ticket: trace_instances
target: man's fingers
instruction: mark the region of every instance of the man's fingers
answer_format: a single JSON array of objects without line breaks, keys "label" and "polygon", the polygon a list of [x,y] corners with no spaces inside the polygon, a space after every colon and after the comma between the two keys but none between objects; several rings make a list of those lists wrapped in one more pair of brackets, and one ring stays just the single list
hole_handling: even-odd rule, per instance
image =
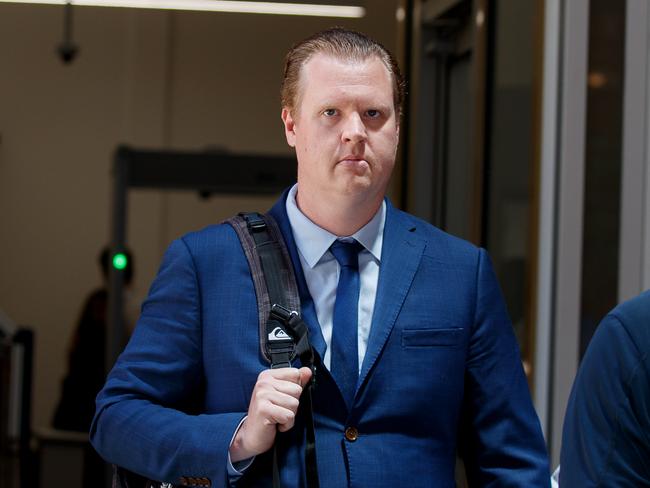
[{"label": "man's fingers", "polygon": [[299,398],[302,393],[303,388],[298,384],[292,382],[286,381],[278,381],[273,385],[273,389],[278,392],[291,396],[295,398]]},{"label": "man's fingers", "polygon": [[284,424],[278,424],[278,426],[277,428],[279,432],[286,432],[290,430],[294,425],[294,421],[292,421],[292,422]]},{"label": "man's fingers", "polygon": [[299,399],[295,396],[276,391],[263,390],[255,393],[255,400],[260,405],[260,409],[264,410],[264,405],[269,404],[278,406],[296,411],[299,405]]},{"label": "man's fingers", "polygon": [[298,370],[299,374],[299,382],[300,386],[304,388],[305,385],[310,381],[312,374],[312,372],[310,368],[306,367],[303,367]]},{"label": "man's fingers", "polygon": [[277,431],[285,432],[291,429],[294,425],[296,413],[298,409],[300,396],[304,386],[311,377],[311,371],[307,368],[281,368],[265,370],[260,373],[254,388],[248,411],[248,416],[236,434],[236,441],[231,449],[231,453],[239,460],[265,452],[273,443]]},{"label": "man's fingers", "polygon": [[257,391],[278,391],[298,398],[302,392],[302,388],[300,385],[300,374],[299,370],[286,368],[286,370],[279,373],[272,373],[276,370],[267,370],[261,373],[258,377],[256,388]]},{"label": "man's fingers", "polygon": [[299,384],[300,380],[300,371],[296,368],[279,368],[277,369],[268,369],[261,372],[258,377],[258,382],[261,380],[267,380],[271,378],[288,381]]},{"label": "man's fingers", "polygon": [[301,394],[304,387],[311,379],[312,373],[311,368],[303,367],[299,369],[293,368],[281,368],[273,370],[269,369],[262,372],[258,377],[258,383],[262,386],[266,386],[298,398]]},{"label": "man's fingers", "polygon": [[268,425],[277,424],[279,430],[283,432],[289,430],[294,424],[296,412],[281,406],[271,404],[268,405],[265,417],[265,422]]}]

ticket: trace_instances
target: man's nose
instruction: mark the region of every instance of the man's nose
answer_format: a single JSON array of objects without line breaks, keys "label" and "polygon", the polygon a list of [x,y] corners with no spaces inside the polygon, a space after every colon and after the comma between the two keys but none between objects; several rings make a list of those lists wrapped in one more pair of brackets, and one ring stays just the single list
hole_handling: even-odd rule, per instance
[{"label": "man's nose", "polygon": [[343,142],[347,142],[358,143],[366,140],[367,136],[366,129],[361,117],[358,113],[352,113],[346,118],[342,133],[342,138]]}]

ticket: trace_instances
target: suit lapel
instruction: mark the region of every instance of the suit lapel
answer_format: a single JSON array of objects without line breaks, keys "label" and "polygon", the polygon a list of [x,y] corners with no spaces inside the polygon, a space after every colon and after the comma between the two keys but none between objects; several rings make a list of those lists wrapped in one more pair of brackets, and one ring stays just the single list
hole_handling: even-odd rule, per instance
[{"label": "suit lapel", "polygon": [[303,319],[309,328],[309,337],[311,345],[318,353],[321,359],[324,357],[326,346],[317,317],[313,300],[309,292],[305,279],[290,223],[287,215],[285,203],[289,190],[286,190],[278,201],[273,206],[269,213],[276,221],[285,240],[286,245],[291,258],[299,291],[301,303],[301,312]]},{"label": "suit lapel", "polygon": [[419,265],[425,245],[415,234],[415,224],[397,210],[387,200],[387,210],[378,283],[375,304],[367,350],[362,364],[362,368],[359,380],[359,387],[366,381],[368,374],[381,352],[391,332]]}]

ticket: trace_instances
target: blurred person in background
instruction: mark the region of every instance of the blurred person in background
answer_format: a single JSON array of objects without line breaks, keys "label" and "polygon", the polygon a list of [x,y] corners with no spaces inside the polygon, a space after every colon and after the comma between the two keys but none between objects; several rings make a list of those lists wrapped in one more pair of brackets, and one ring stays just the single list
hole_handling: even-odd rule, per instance
[{"label": "blurred person in background", "polygon": [[[109,248],[104,248],[98,257],[98,261],[102,275],[102,286],[92,291],[85,300],[78,323],[74,330],[68,349],[67,373],[62,383],[61,396],[53,417],[52,426],[56,429],[88,433],[95,410],[95,398],[105,382],[106,374],[105,356],[106,357],[108,294],[108,282],[111,263],[111,254]],[[126,267],[123,271],[125,287],[129,287],[133,278],[133,264],[131,252],[124,252],[127,259]]]},{"label": "blurred person in background", "polygon": [[561,455],[560,486],[564,488],[615,487],[650,487],[650,289],[640,295],[617,306],[601,321],[587,349],[574,382],[564,421]]}]

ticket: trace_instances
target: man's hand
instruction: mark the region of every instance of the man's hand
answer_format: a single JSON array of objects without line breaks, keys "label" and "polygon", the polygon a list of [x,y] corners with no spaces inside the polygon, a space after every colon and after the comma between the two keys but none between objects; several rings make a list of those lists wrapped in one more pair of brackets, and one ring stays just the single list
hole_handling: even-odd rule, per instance
[{"label": "man's hand", "polygon": [[293,427],[303,387],[311,378],[311,370],[305,366],[299,369],[293,368],[270,369],[264,371],[259,375],[253,391],[247,417],[236,434],[230,447],[231,462],[235,462],[252,457],[267,451],[273,444],[276,435],[276,431],[285,432]]}]

